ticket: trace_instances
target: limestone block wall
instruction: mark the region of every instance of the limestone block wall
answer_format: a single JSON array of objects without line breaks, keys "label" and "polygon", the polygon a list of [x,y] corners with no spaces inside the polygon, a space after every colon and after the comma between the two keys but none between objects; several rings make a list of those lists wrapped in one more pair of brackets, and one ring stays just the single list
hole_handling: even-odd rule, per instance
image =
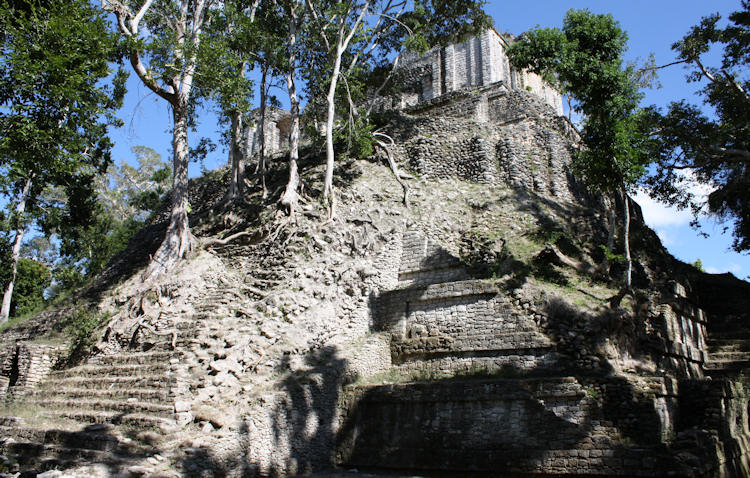
[{"label": "limestone block wall", "polygon": [[658,446],[664,431],[656,413],[659,401],[675,402],[672,384],[662,379],[639,385],[613,379],[581,380],[571,377],[562,378],[459,381],[362,387],[349,387],[344,401],[344,433],[340,441],[339,461],[350,466],[373,466],[397,469],[430,470],[491,473],[503,468],[504,473],[530,475],[543,474],[615,476],[664,476],[669,472],[691,476],[689,472]]},{"label": "limestone block wall", "polygon": [[24,395],[43,379],[51,370],[65,351],[65,347],[60,345],[32,344],[23,342],[17,345],[14,356],[9,360],[5,360],[2,365],[2,376],[7,377],[8,381],[6,393],[11,399]]},{"label": "limestone block wall", "polygon": [[74,308],[64,308],[62,309],[42,312],[36,316],[25,321],[21,324],[7,328],[0,333],[0,376],[9,378],[13,369],[13,364],[16,360],[18,352],[18,347],[25,342],[42,336],[53,331],[61,331],[64,326],[65,319],[73,312]]},{"label": "limestone block wall", "polygon": [[521,73],[512,69],[505,51],[508,45],[506,39],[494,29],[488,29],[479,35],[468,39],[464,42],[431,49],[422,56],[415,54],[403,54],[400,70],[419,72],[419,79],[411,79],[406,92],[400,98],[400,107],[412,106],[456,91],[502,83],[509,89],[529,91],[553,108],[557,115],[563,115],[561,95],[547,84],[537,74],[526,72]]},{"label": "limestone block wall", "polygon": [[[288,122],[289,112],[287,111],[275,108],[267,108],[266,117],[264,124],[264,134],[265,138],[266,154],[272,154],[283,150],[287,148],[289,143],[288,134],[289,133]],[[260,111],[256,109],[253,113],[255,124],[248,132],[248,143],[250,154],[254,154],[258,153],[260,149],[258,124]]]},{"label": "limestone block wall", "polygon": [[491,282],[470,279],[460,260],[415,230],[409,229],[403,236],[398,288],[381,294],[376,303],[375,328],[391,333],[391,354],[397,369],[405,373],[420,371],[432,371],[444,373],[481,368],[491,370],[507,367],[526,370],[552,367],[559,360],[549,339],[539,331],[538,316],[527,313],[517,306],[514,298],[502,296]]},{"label": "limestone block wall", "polygon": [[393,133],[397,138],[396,156],[421,176],[432,178],[456,178],[487,184],[502,183],[562,201],[571,201],[574,196],[574,182],[569,172],[571,157],[571,129],[555,119],[549,108],[534,99],[525,92],[510,92],[499,84],[473,92],[455,92],[420,104],[407,110],[409,114],[418,117],[407,124],[395,123]]},{"label": "limestone block wall", "polygon": [[431,284],[469,279],[469,277],[460,260],[432,241],[414,230],[407,230],[403,235],[401,246],[400,264],[398,268],[398,286],[403,287],[422,284]]},{"label": "limestone block wall", "polygon": [[[509,351],[516,355],[523,349],[546,349],[552,346],[548,338],[539,332],[537,325],[527,316],[517,313],[509,299],[500,296],[494,286],[488,282],[470,280],[410,288],[383,294],[378,305],[378,325],[392,333],[391,347],[394,359],[403,361],[415,356],[422,358],[426,355],[479,353]],[[532,366],[542,366],[539,362]]]},{"label": "limestone block wall", "polygon": [[662,367],[675,372],[682,376],[698,378],[703,377],[702,365],[707,360],[706,330],[707,322],[703,311],[685,304],[673,303],[658,306],[659,315],[656,324],[662,336],[668,338],[658,350],[662,355]]},{"label": "limestone block wall", "polygon": [[682,454],[705,476],[750,477],[750,430],[747,392],[742,383],[722,380],[711,381],[705,380],[685,380],[680,383],[680,420],[679,427],[683,432],[677,434],[672,446],[678,450],[683,449]]}]

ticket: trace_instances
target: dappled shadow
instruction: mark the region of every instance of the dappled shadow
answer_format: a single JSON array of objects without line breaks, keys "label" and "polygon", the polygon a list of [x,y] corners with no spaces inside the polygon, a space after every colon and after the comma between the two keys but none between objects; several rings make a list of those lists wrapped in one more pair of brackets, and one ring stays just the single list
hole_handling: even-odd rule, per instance
[{"label": "dappled shadow", "polygon": [[31,429],[20,428],[5,438],[14,437],[0,446],[0,452],[13,458],[13,464],[8,471],[20,473],[19,477],[34,477],[39,473],[51,470],[65,470],[71,467],[80,466],[83,459],[86,464],[103,466],[113,476],[119,473],[124,465],[160,452],[158,448],[136,444],[131,441],[124,441],[114,435],[101,430],[102,425],[89,425],[79,431]]},{"label": "dappled shadow", "polygon": [[[218,477],[231,476],[255,477],[264,476],[284,476],[297,473],[307,473],[333,467],[335,463],[333,453],[336,438],[338,405],[342,387],[348,382],[345,373],[347,361],[341,358],[337,347],[325,347],[309,351],[303,358],[304,364],[293,367],[291,356],[285,355],[275,372],[281,376],[274,398],[261,413],[267,413],[270,418],[270,443],[255,442],[247,421],[243,420],[235,431],[239,448],[234,455],[220,454],[206,445],[187,449],[178,463],[184,477],[188,478],[208,476]],[[253,448],[270,446],[271,460],[261,463],[253,457]]]},{"label": "dappled shadow", "polygon": [[[285,392],[285,400],[278,404],[273,412],[274,446],[288,450],[288,461],[282,468],[292,473],[306,473],[323,468],[333,466],[334,462],[331,454],[335,441],[336,425],[335,421],[340,392],[345,379],[346,360],[340,358],[336,347],[324,347],[305,356],[305,364],[310,367],[300,371],[287,371],[280,388]],[[288,362],[281,365],[283,370],[288,370]]]}]

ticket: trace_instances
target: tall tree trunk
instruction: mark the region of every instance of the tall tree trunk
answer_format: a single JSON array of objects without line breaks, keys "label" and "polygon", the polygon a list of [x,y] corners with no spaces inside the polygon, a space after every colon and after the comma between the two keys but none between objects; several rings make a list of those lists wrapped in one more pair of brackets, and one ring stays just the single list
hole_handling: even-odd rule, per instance
[{"label": "tall tree trunk", "polygon": [[629,237],[630,231],[630,220],[629,199],[624,187],[621,191],[623,203],[624,222],[623,239],[624,253],[626,265],[625,280],[625,286],[629,291],[632,287],[632,262]]},{"label": "tall tree trunk", "polygon": [[169,223],[164,240],[152,258],[144,277],[149,278],[172,269],[175,265],[192,250],[192,237],[189,230],[188,211],[189,207],[188,196],[188,159],[189,161],[187,103],[181,101],[181,105],[173,105],[173,119],[174,123],[173,138],[173,170],[172,207]]},{"label": "tall tree trunk", "polygon": [[25,227],[25,223],[22,216],[24,214],[29,193],[32,183],[31,175],[27,180],[21,193],[16,209],[16,219],[17,223],[15,236],[12,250],[11,267],[11,277],[3,296],[2,307],[0,310],[0,323],[4,323],[8,321],[10,312],[11,302],[16,276],[21,244],[24,235]]},{"label": "tall tree trunk", "polygon": [[300,127],[299,114],[299,100],[297,96],[295,80],[296,66],[296,46],[297,18],[294,11],[294,6],[290,10],[291,21],[288,41],[289,55],[288,60],[289,64],[286,79],[290,103],[290,116],[291,122],[289,146],[289,176],[287,185],[284,193],[280,201],[281,205],[287,208],[290,216],[293,216],[299,200],[298,190],[299,186],[299,175],[298,168]]},{"label": "tall tree trunk", "polygon": [[258,167],[257,171],[259,176],[262,190],[262,198],[265,200],[268,194],[266,183],[266,169],[265,146],[265,125],[267,101],[267,81],[268,65],[263,63],[262,70],[260,92],[260,112],[258,132]]},{"label": "tall tree trunk", "polygon": [[231,164],[229,189],[227,199],[233,202],[244,197],[244,179],[245,173],[244,168],[245,164],[242,152],[242,114],[239,110],[235,110],[231,114],[230,147],[230,156]]}]

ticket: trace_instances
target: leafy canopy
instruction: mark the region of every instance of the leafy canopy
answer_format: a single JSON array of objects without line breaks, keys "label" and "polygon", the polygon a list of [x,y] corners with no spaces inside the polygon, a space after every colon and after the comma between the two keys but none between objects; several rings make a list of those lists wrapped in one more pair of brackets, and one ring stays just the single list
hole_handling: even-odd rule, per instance
[{"label": "leafy canopy", "polygon": [[562,29],[552,28],[536,28],[525,34],[508,49],[510,60],[515,68],[531,70],[558,87],[573,100],[574,107],[583,114],[582,138],[587,147],[576,154],[574,167],[587,181],[590,187],[609,192],[633,187],[645,171],[645,166],[650,159],[641,146],[650,138],[641,132],[648,119],[637,107],[642,96],[638,88],[638,82],[632,66],[624,66],[623,59],[627,43],[627,35],[611,15],[594,14],[587,10],[569,10],[565,16]]},{"label": "leafy canopy", "polygon": [[[695,213],[707,212],[724,220],[733,221],[734,249],[739,252],[750,250],[750,1],[742,0],[740,9],[730,15],[728,26],[719,28],[721,17],[717,14],[703,18],[686,36],[672,46],[679,59],[688,65],[687,81],[703,84],[700,94],[706,107],[700,107],[685,100],[671,103],[665,112],[653,110],[650,117],[658,140],[653,143],[652,154],[657,160],[654,173],[648,180],[652,195],[656,198],[681,207],[691,207]],[[694,180],[712,190],[705,202],[692,194]],[[705,64],[704,56],[712,50],[721,52],[721,61],[714,65]]]}]

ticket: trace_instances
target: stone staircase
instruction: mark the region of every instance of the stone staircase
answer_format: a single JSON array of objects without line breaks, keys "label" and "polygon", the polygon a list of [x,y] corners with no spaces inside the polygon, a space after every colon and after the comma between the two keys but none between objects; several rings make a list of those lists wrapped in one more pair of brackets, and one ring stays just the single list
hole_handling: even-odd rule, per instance
[{"label": "stone staircase", "polygon": [[0,454],[11,458],[13,464],[3,471],[24,471],[27,475],[47,470],[62,469],[86,463],[99,463],[111,468],[121,468],[130,464],[139,458],[147,456],[152,451],[151,447],[110,434],[112,426],[92,425],[78,431],[54,429],[42,429],[29,426],[21,419],[8,417],[0,417]]},{"label": "stone staircase", "polygon": [[520,297],[504,294],[490,281],[471,279],[458,260],[415,231],[407,231],[404,236],[398,288],[381,294],[376,305],[376,328],[390,334],[392,367],[389,379],[397,383],[349,386],[345,389],[342,410],[343,430],[337,457],[339,464],[371,472],[424,474],[436,472],[466,476],[497,476],[498,469],[510,476],[666,476],[668,470],[682,470],[664,451],[663,440],[670,432],[669,412],[678,401],[676,382],[666,377],[616,376],[586,369],[571,375],[576,358],[561,349],[558,339],[544,327],[549,319]]},{"label": "stone staircase", "polygon": [[750,369],[750,335],[737,332],[735,333],[722,333],[716,332],[710,334],[707,342],[708,348],[708,359],[704,365],[704,368],[707,374],[714,378],[739,378],[746,383],[750,382],[750,377],[747,373]]},{"label": "stone staircase", "polygon": [[120,470],[156,453],[158,449],[144,441],[154,444],[163,440],[179,428],[175,407],[180,375],[184,372],[183,353],[194,340],[204,321],[208,322],[217,312],[217,306],[228,302],[227,290],[219,287],[206,289],[195,303],[196,312],[188,316],[162,316],[152,325],[142,328],[132,349],[110,354],[93,356],[81,365],[51,372],[36,386],[14,401],[11,409],[21,409],[33,416],[29,419],[0,417],[0,454],[14,458],[16,468],[22,471],[64,468],[83,463],[105,464],[115,470]]}]

